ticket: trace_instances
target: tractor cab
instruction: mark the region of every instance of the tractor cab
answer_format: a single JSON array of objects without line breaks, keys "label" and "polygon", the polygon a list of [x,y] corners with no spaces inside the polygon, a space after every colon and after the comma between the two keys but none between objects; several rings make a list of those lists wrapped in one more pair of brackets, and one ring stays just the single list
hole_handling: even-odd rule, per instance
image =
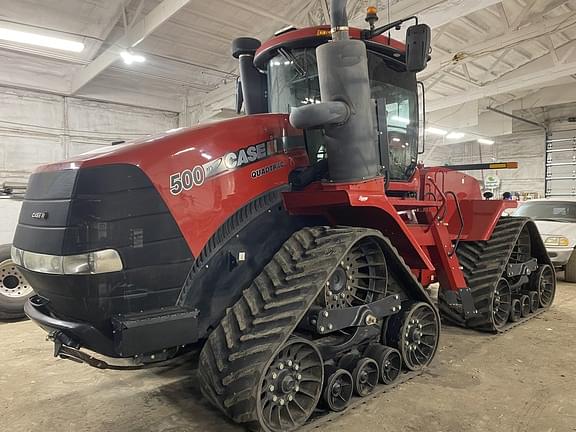
[{"label": "tractor cab", "polygon": [[[366,45],[371,98],[373,106],[375,128],[382,167],[386,167],[382,174],[390,181],[408,181],[414,173],[417,165],[419,126],[419,106],[416,75],[416,70],[407,70],[406,45],[383,35],[371,35],[369,30],[350,28],[350,38],[364,40]],[[234,55],[240,57],[242,82],[238,87],[240,93],[250,93],[250,101],[242,96],[238,99],[240,104],[244,101],[247,114],[262,112],[288,114],[295,108],[321,102],[316,47],[331,41],[330,26],[320,26],[311,28],[300,29],[288,28],[254,50],[244,49],[240,55],[237,49],[250,40],[256,47],[260,43],[252,39],[242,38],[234,42]],[[309,159],[312,165],[327,157],[323,128],[309,128],[304,131]],[[245,73],[247,68],[242,68],[242,59],[253,64],[252,74]]]}]

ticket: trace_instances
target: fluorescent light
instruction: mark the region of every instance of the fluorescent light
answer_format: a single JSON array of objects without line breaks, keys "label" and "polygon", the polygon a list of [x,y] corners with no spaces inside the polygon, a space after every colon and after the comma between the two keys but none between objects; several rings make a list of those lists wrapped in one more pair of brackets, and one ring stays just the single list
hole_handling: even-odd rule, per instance
[{"label": "fluorescent light", "polygon": [[488,145],[492,145],[496,142],[495,141],[488,139],[483,138],[479,138],[477,141],[478,143]]},{"label": "fluorescent light", "polygon": [[128,51],[122,51],[120,54],[125,64],[129,65],[135,62],[137,63],[141,63],[145,61],[145,57],[141,55],[134,54]]},{"label": "fluorescent light", "polygon": [[430,127],[425,130],[430,134],[444,136],[448,134],[448,132],[442,129],[431,127]]},{"label": "fluorescent light", "polygon": [[446,137],[446,138],[451,139],[460,139],[464,137],[465,135],[464,133],[460,132],[450,132]]},{"label": "fluorescent light", "polygon": [[391,119],[393,121],[395,121],[399,123],[406,124],[406,125],[410,123],[410,120],[407,118],[402,117],[398,116],[392,116]]},{"label": "fluorescent light", "polygon": [[393,140],[392,141],[396,142],[400,142],[400,138],[395,137],[391,139]]},{"label": "fluorescent light", "polygon": [[0,28],[0,40],[45,47],[48,48],[60,50],[76,52],[78,53],[84,51],[84,44],[80,42],[32,33],[4,28]]}]

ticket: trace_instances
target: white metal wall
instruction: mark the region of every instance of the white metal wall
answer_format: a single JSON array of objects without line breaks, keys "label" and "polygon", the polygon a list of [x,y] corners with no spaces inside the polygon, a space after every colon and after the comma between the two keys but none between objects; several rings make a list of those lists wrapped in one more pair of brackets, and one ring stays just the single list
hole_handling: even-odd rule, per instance
[{"label": "white metal wall", "polygon": [[430,155],[431,163],[425,158],[426,165],[462,164],[516,161],[519,165],[519,169],[507,170],[495,170],[473,171],[467,172],[480,180],[484,179],[481,175],[497,174],[501,180],[500,191],[521,192],[537,192],[543,196],[544,190],[545,144],[545,133],[541,132],[532,132],[516,133],[495,138],[496,142],[494,145],[481,145],[475,141],[448,145],[438,145],[435,149],[431,149]]},{"label": "white metal wall", "polygon": [[[104,103],[27,91],[14,90],[0,87],[0,185],[5,182],[26,182],[30,174],[38,165],[64,159],[70,156],[108,145],[117,140],[131,140],[177,127],[179,114],[165,111],[138,108],[116,104]],[[0,244],[11,242],[21,203],[11,199],[0,199]]]},{"label": "white metal wall", "polygon": [[178,114],[174,113],[92,101],[26,91],[14,90],[0,87],[0,183],[4,181],[25,181],[33,169],[38,165],[55,161],[105,145],[117,140],[130,140],[176,127],[178,123]]}]

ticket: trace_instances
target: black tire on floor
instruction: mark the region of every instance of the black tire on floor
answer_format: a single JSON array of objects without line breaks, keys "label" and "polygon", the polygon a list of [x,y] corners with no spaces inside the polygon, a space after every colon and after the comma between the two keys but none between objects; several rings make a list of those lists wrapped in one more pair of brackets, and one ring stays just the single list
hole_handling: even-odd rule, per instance
[{"label": "black tire on floor", "polygon": [[576,250],[574,251],[573,251],[570,257],[568,262],[565,267],[565,281],[568,282],[572,283],[576,283]]},{"label": "black tire on floor", "polygon": [[25,317],[23,308],[25,303],[33,294],[33,290],[20,271],[12,261],[10,252],[11,244],[0,245],[0,320],[8,320],[19,319]]}]

